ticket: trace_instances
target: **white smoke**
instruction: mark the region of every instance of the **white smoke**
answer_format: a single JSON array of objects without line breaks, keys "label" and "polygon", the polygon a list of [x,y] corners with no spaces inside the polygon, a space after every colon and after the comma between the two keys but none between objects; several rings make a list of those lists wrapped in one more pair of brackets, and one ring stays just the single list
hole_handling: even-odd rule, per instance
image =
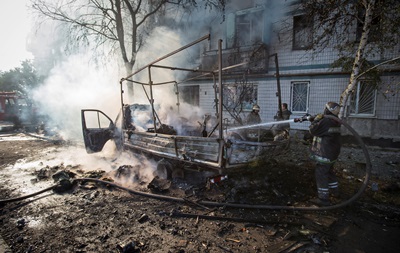
[{"label": "white smoke", "polygon": [[81,109],[97,109],[102,110],[111,117],[115,117],[120,109],[119,94],[118,72],[114,70],[96,66],[91,63],[90,56],[82,54],[72,56],[52,69],[50,75],[41,86],[34,90],[32,95],[39,108],[39,112],[49,116],[51,122],[45,122],[51,125],[56,126],[64,139],[73,140],[82,140],[82,133],[80,113]]},{"label": "white smoke", "polygon": [[[179,109],[177,106],[178,98],[176,94],[176,88],[173,83],[161,85],[156,85],[157,83],[175,81],[179,82],[185,79],[188,73],[187,71],[182,71],[151,67],[151,80],[155,85],[153,88],[153,97],[157,109],[157,115],[163,124],[173,125],[179,134],[184,132],[177,123],[184,119],[195,128],[200,125],[196,122],[202,119],[204,112],[198,107],[193,106],[184,102],[179,97]],[[183,32],[178,29],[172,29],[162,26],[154,29],[146,44],[139,53],[137,57],[137,69],[145,66],[157,59],[170,53],[205,35],[205,34],[194,38],[182,36]],[[157,65],[190,69],[195,69],[195,67],[193,59],[199,59],[200,53],[198,45],[191,48],[186,49],[155,64]],[[137,103],[150,104],[147,99],[150,95],[149,87],[145,85],[147,94],[143,91],[142,85],[136,85],[134,96],[133,103]],[[142,114],[134,112],[134,121],[141,126],[152,127],[151,120],[148,113]],[[149,79],[148,70],[146,69],[131,78],[142,83],[149,83]],[[209,43],[206,41],[200,43]]]}]

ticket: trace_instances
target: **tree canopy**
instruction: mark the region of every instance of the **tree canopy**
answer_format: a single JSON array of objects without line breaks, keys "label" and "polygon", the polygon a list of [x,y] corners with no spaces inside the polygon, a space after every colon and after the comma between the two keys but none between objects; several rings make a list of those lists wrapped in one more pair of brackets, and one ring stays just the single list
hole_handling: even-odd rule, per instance
[{"label": "tree canopy", "polygon": [[30,90],[38,85],[42,79],[42,78],[38,76],[34,67],[30,60],[26,60],[21,63],[21,66],[5,72],[0,72],[0,91],[17,91],[23,94],[29,94]]},{"label": "tree canopy", "polygon": [[344,54],[349,53],[353,55],[358,48],[357,46],[360,41],[363,33],[368,33],[367,44],[373,43],[374,47],[366,48],[365,53],[381,53],[389,48],[395,47],[400,41],[400,29],[400,2],[396,0],[363,0],[359,1],[349,0],[327,0],[325,1],[315,0],[302,1],[301,7],[304,11],[309,21],[313,23],[315,32],[312,38],[314,49],[318,48],[320,49],[333,44]]},{"label": "tree canopy", "polygon": [[[55,1],[50,0],[31,0],[32,8],[42,17],[60,22],[66,25],[68,37],[70,44],[78,46],[90,44],[95,47],[106,45],[110,47],[112,52],[118,52],[124,64],[127,76],[131,73],[136,61],[137,54],[145,42],[147,37],[152,29],[159,24],[159,17],[163,15],[172,8],[185,8],[189,11],[192,8],[197,6],[198,2],[202,2],[206,8],[215,8],[223,10],[225,5],[225,0],[153,0],[149,1],[137,0],[62,0]],[[133,93],[133,89],[128,87],[128,93]]]},{"label": "tree canopy", "polygon": [[[338,60],[333,66],[346,62],[344,66],[348,66],[348,59],[352,60],[351,74],[348,86],[341,95],[340,104],[345,105],[358,80],[358,78],[365,75],[365,69],[375,70],[372,75],[376,73],[376,69],[371,66],[371,62],[366,59],[378,55],[383,55],[385,51],[393,49],[400,44],[400,1],[396,0],[362,0],[358,1],[350,0],[328,0],[324,1],[316,0],[301,1],[301,7],[309,21],[314,25],[314,30],[316,31],[311,39],[313,43],[313,50],[322,50],[327,47],[332,45],[339,50],[340,54]],[[343,108],[340,114],[343,117]]]}]

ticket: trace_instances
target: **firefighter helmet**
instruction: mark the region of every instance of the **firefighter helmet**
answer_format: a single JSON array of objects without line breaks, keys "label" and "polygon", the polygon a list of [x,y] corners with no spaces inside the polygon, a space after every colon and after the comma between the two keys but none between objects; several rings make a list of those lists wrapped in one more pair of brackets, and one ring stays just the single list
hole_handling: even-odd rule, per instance
[{"label": "firefighter helmet", "polygon": [[254,105],[253,106],[252,110],[259,111],[260,111],[260,107],[256,104]]},{"label": "firefighter helmet", "polygon": [[326,109],[331,113],[336,116],[338,116],[340,109],[340,105],[338,103],[334,102],[328,102],[325,106]]}]

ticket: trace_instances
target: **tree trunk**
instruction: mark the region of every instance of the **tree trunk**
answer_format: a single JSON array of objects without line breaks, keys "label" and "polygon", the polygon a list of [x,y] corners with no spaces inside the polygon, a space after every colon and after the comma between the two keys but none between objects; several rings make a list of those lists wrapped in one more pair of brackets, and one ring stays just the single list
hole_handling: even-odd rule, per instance
[{"label": "tree trunk", "polygon": [[[131,103],[133,100],[134,93],[133,84],[132,82],[125,82],[127,89],[127,93],[125,99],[127,103]],[[133,64],[132,64],[129,62],[125,62],[125,64],[126,76],[130,76],[133,72]]]},{"label": "tree trunk", "polygon": [[364,56],[364,52],[367,45],[372,19],[375,4],[375,0],[370,0],[365,3],[366,7],[364,23],[363,29],[356,55],[353,65],[352,71],[348,85],[341,95],[339,104],[342,106],[339,113],[339,118],[343,118],[348,99],[351,92],[353,92],[354,88],[357,84],[361,61]]}]

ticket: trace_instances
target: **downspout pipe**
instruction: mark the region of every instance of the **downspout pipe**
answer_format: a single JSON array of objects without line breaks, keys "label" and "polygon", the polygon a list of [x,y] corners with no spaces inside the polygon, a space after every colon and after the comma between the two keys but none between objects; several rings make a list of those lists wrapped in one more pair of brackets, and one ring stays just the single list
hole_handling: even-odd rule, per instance
[{"label": "downspout pipe", "polygon": [[225,141],[223,137],[223,94],[222,73],[222,41],[221,38],[218,42],[218,72],[219,92],[219,96],[218,107],[219,111],[218,115],[219,129],[219,139],[218,137],[219,145],[219,168],[223,168],[224,166],[224,158],[225,156],[224,151]]}]

